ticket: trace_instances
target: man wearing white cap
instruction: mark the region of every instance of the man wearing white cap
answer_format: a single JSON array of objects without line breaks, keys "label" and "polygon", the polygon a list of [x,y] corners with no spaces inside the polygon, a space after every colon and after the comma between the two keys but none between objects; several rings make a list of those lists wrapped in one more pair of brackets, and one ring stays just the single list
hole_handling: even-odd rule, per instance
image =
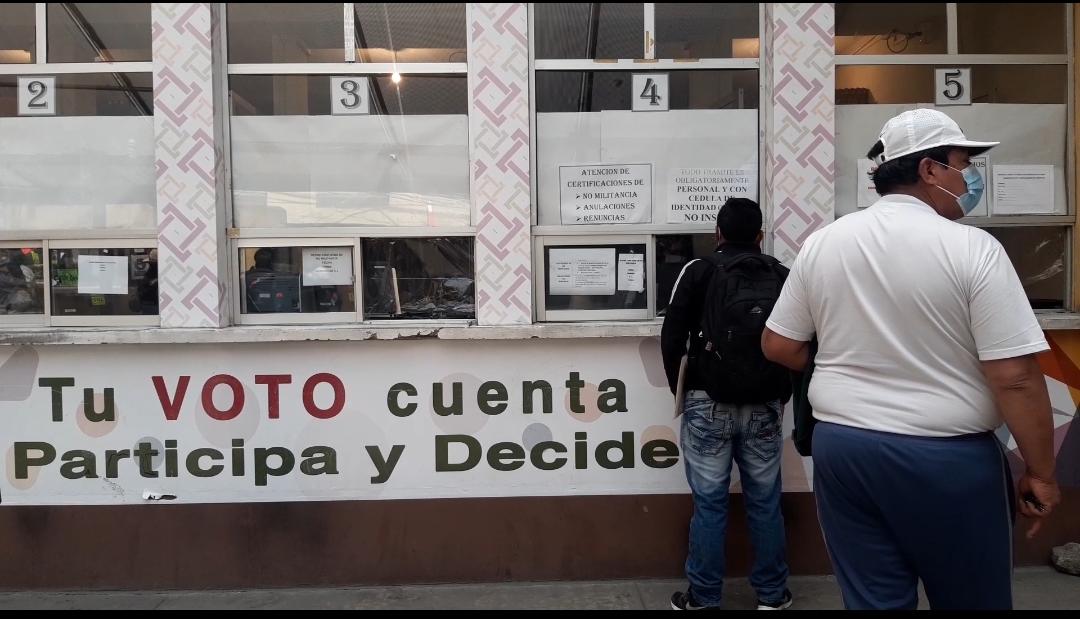
[{"label": "man wearing white cap", "polygon": [[[888,120],[869,156],[877,165],[872,178],[881,197],[871,208],[842,218],[811,236],[802,248],[767,325],[762,344],[767,358],[799,371],[807,366],[810,340],[819,340],[809,397],[817,423],[813,433],[814,485],[822,529],[848,609],[915,609],[919,579],[933,608],[1011,608],[1012,512],[1015,506],[1035,521],[1028,534],[1033,535],[1061,497],[1054,478],[1053,425],[1045,381],[1034,355],[1049,349],[1010,260],[998,242],[983,230],[955,223],[978,204],[984,183],[969,159],[998,144],[968,140],[954,120],[935,110],[917,109]],[[1014,492],[1005,455],[993,432],[1004,421],[1015,438],[1027,467]]]}]

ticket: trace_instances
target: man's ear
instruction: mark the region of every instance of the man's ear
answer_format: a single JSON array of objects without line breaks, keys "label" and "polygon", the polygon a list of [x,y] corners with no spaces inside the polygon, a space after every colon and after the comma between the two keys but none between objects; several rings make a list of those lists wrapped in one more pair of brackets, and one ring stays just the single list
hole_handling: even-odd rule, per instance
[{"label": "man's ear", "polygon": [[925,157],[919,161],[918,173],[921,179],[925,182],[931,185],[939,185],[938,175],[942,166],[929,157]]}]

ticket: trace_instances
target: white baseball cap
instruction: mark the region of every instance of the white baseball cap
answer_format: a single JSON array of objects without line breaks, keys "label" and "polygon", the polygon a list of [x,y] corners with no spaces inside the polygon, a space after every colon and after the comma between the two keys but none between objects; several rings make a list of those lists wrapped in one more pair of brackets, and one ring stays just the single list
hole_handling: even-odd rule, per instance
[{"label": "white baseball cap", "polygon": [[904,112],[888,120],[883,127],[879,137],[884,147],[883,152],[873,159],[878,165],[903,156],[942,146],[951,146],[970,149],[972,155],[980,154],[1001,143],[968,140],[956,122],[944,113],[933,109],[922,108]]}]

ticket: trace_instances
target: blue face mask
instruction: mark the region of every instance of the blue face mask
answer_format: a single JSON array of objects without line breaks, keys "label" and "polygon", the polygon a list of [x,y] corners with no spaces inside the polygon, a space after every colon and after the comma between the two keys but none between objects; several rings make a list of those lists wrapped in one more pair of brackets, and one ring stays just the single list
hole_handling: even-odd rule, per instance
[{"label": "blue face mask", "polygon": [[970,214],[975,208],[981,200],[985,187],[983,179],[978,171],[973,164],[969,165],[964,170],[959,170],[945,164],[940,164],[944,166],[961,173],[966,184],[967,192],[959,196],[940,186],[937,187],[954,197],[965,215]]}]

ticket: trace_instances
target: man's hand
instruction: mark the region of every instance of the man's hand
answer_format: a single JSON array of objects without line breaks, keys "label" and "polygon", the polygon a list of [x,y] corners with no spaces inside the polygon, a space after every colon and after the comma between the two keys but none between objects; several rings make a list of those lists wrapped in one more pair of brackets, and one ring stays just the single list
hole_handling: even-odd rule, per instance
[{"label": "man's hand", "polygon": [[1033,538],[1040,529],[1044,518],[1048,516],[1061,501],[1060,490],[1056,481],[1052,479],[1046,480],[1033,476],[1028,472],[1023,475],[1019,481],[1017,491],[1017,499],[1020,512],[1025,516],[1035,520],[1026,535],[1028,539]]}]

